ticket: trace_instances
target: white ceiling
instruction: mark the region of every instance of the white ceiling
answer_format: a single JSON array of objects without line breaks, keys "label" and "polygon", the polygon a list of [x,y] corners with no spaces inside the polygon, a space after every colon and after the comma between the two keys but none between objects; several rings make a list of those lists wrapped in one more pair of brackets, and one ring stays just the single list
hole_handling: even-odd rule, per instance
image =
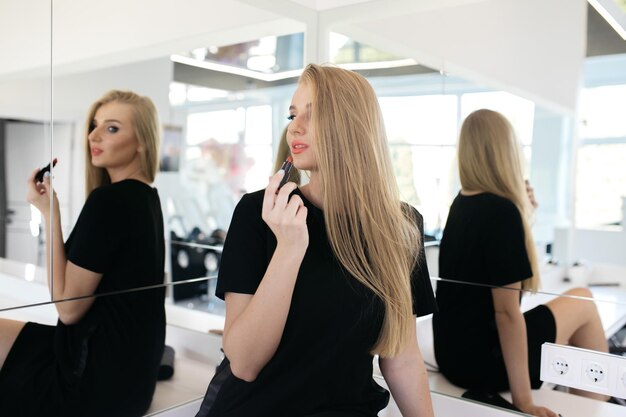
[{"label": "white ceiling", "polygon": [[16,0],[0,0],[0,79],[49,74],[51,44],[55,75],[67,74],[161,57],[209,45],[226,45],[257,39],[264,36],[306,32],[305,61],[324,63],[327,59],[327,39],[329,31],[337,31],[378,48],[403,55],[435,68],[443,68],[457,75],[511,91],[566,111],[575,109],[575,97],[584,55],[586,0],[372,0],[106,0],[54,0],[54,7],[34,7],[32,2]]}]

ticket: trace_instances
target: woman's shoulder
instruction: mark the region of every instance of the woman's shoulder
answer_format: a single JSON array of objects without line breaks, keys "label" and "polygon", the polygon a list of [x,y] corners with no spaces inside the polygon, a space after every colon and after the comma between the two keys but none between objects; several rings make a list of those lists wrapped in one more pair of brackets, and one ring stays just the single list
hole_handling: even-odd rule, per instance
[{"label": "woman's shoulder", "polygon": [[264,194],[264,190],[260,190],[254,192],[243,194],[236,206],[233,215],[233,220],[244,221],[247,223],[261,219],[262,207]]},{"label": "woman's shoulder", "polygon": [[485,210],[494,210],[498,211],[503,210],[517,210],[515,204],[510,200],[504,197],[488,192],[484,192],[484,193],[468,196],[459,193],[459,195],[454,199],[454,204],[461,205],[471,204],[480,207]]},{"label": "woman's shoulder", "polygon": [[131,180],[125,180],[115,183],[102,185],[91,191],[86,200],[85,206],[94,205],[104,208],[111,209],[117,208],[122,209],[126,209],[140,205],[142,201],[152,201],[151,198],[154,197],[158,199],[158,191],[150,185],[141,181]]},{"label": "woman's shoulder", "polygon": [[257,207],[262,207],[264,196],[265,189],[261,189],[253,192],[243,194],[243,195],[237,205],[245,208],[250,207],[254,208]]},{"label": "woman's shoulder", "polygon": [[410,218],[414,219],[416,222],[420,227],[423,223],[423,217],[419,211],[414,206],[410,204],[405,202],[401,202],[403,212],[408,214]]}]

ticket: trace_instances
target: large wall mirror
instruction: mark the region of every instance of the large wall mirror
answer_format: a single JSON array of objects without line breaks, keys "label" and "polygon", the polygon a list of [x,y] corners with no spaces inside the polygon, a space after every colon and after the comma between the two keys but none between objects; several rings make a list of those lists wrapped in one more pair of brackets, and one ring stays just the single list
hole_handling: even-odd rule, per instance
[{"label": "large wall mirror", "polygon": [[[49,296],[44,289],[49,277],[39,269],[35,265],[44,265],[48,256],[43,245],[42,221],[39,212],[31,208],[25,200],[26,190],[26,180],[35,168],[44,166],[50,161],[52,141],[52,94],[52,2],[43,1],[32,9],[13,1],[3,4],[0,18],[4,40],[0,48],[3,62],[0,72],[0,260],[0,285],[3,289],[2,308],[47,301]],[[39,290],[32,282],[41,283],[43,292]],[[22,280],[12,279],[18,275]]]},{"label": "large wall mirror", "polygon": [[[222,247],[233,210],[242,194],[263,188],[273,169],[298,73],[307,62],[331,62],[361,72],[375,88],[385,120],[394,167],[403,198],[424,215],[428,262],[435,289],[439,283],[438,252],[450,205],[460,188],[456,163],[456,142],[461,121],[476,108],[498,109],[511,120],[522,144],[527,173],[539,202],[532,227],[544,277],[543,294],[522,297],[523,309],[553,299],[573,285],[590,286],[607,336],[616,346],[625,342],[621,330],[626,321],[625,265],[620,250],[626,242],[622,201],[626,186],[622,165],[626,136],[626,128],[614,109],[622,109],[626,81],[626,48],[595,10],[583,4],[569,7],[566,0],[557,2],[577,24],[554,34],[551,22],[536,22],[535,51],[527,47],[520,12],[532,7],[545,7],[547,17],[558,15],[554,5],[462,1],[445,3],[400,1],[391,10],[384,1],[185,1],[172,4],[115,0],[105,3],[52,0],[30,7],[14,1],[0,6],[1,57],[0,89],[0,315],[55,324],[57,317],[45,282],[55,277],[46,275],[46,251],[40,215],[25,200],[25,180],[34,169],[57,159],[52,181],[59,197],[62,227],[65,238],[73,228],[85,200],[85,119],[89,105],[111,89],[131,90],[150,97],[157,107],[163,132],[160,156],[161,167],[154,184],[161,198],[166,243],[167,341],[177,352],[175,379],[159,384],[151,414],[201,398],[221,355],[219,333],[224,323],[224,304],[214,294]],[[429,319],[418,322],[418,337],[430,367],[432,392],[460,397],[464,392],[438,375]],[[514,23],[509,30],[488,22],[489,10]],[[584,43],[586,33],[587,51],[567,46],[560,61],[550,51],[570,43]],[[490,40],[495,30],[502,34],[503,45],[494,42],[490,51],[477,45]],[[463,23],[469,13],[486,26],[482,32]],[[449,33],[468,33],[467,45],[459,49]],[[453,286],[482,291],[469,283],[449,282]],[[554,35],[540,44],[539,35]],[[578,100],[578,82],[584,86]],[[405,28],[413,30],[407,40]]]}]

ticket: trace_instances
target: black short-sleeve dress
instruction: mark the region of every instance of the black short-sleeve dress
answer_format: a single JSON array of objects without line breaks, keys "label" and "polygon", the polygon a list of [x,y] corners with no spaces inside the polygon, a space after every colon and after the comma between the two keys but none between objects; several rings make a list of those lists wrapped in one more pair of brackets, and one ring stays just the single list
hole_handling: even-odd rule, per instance
[{"label": "black short-sleeve dress", "polygon": [[[491,290],[493,286],[502,286],[521,281],[533,276],[526,248],[522,219],[518,209],[510,200],[488,193],[471,196],[458,195],[451,206],[441,243],[439,258],[439,276],[445,280],[437,283],[436,299],[439,310],[433,317],[433,324],[435,355],[440,370],[452,383],[466,388],[496,391],[508,390],[508,380],[499,340]],[[554,342],[556,334],[554,317],[548,308],[542,305],[524,314],[527,330],[530,378],[533,389],[540,386],[540,361],[541,343]]]},{"label": "black short-sleeve dress", "polygon": [[[305,199],[300,190],[296,190],[308,210],[307,225],[309,236],[309,244],[299,271],[284,331],[275,355],[261,371],[253,383],[240,380],[229,372],[218,373],[210,386],[198,416],[242,417],[257,416],[374,416],[388,403],[389,393],[372,380],[372,357],[370,350],[376,342],[382,323],[383,305],[370,292],[344,271],[332,252],[325,229],[324,212]],[[254,294],[263,277],[276,246],[275,237],[261,217],[263,190],[244,196],[236,208],[224,247],[216,291],[222,299],[226,292]],[[415,315],[421,316],[432,313],[436,307],[423,251],[412,277]],[[421,229],[421,216],[415,211]]]},{"label": "black short-sleeve dress", "polygon": [[164,288],[112,295],[105,294],[163,283],[164,273],[164,244],[163,221],[157,190],[137,180],[125,180],[95,189],[89,196],[65,245],[68,260],[81,267],[103,275],[95,294],[101,294],[80,321],[73,325],[66,325],[59,321],[55,327],[28,322],[14,344],[0,373],[0,416],[140,416],[148,409],[154,390],[165,337]]}]

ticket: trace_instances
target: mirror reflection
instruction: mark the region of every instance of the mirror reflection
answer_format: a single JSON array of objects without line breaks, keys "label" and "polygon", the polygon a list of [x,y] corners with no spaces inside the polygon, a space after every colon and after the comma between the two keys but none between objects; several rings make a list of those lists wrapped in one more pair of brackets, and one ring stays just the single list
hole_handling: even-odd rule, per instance
[{"label": "mirror reflection", "polygon": [[[30,290],[29,282],[47,283],[49,276],[36,270],[35,265],[43,265],[48,256],[44,246],[43,226],[40,213],[25,200],[27,178],[35,168],[44,166],[51,161],[51,93],[51,2],[42,2],[31,11],[16,4],[3,4],[0,19],[3,40],[0,44],[0,54],[4,57],[0,72],[0,289],[0,306],[4,307],[45,301],[50,298],[46,291]],[[22,281],[13,280],[12,276],[20,276]]]},{"label": "mirror reflection", "polygon": [[[11,320],[0,320],[0,331],[2,335],[0,384],[3,394],[2,415],[36,415],[48,412],[58,415],[140,415],[148,409],[155,386],[158,367],[163,355],[165,334],[164,286],[165,247],[162,214],[158,192],[152,185],[157,168],[160,137],[157,109],[149,98],[127,91],[112,90],[93,103],[87,113],[83,145],[86,156],[85,186],[87,198],[66,241],[62,233],[59,198],[52,184],[50,170],[41,174],[35,169],[27,179],[27,201],[42,214],[47,252],[52,254],[46,265],[49,273],[55,275],[49,289],[53,300],[72,300],[55,304],[59,319],[55,326]],[[122,292],[135,288],[148,286],[157,287],[145,292]],[[117,292],[114,296],[94,298],[92,294]],[[41,384],[55,389],[39,390]],[[136,353],[127,352],[130,345]]]},{"label": "mirror reflection", "polygon": [[[328,61],[348,65],[382,62],[403,65],[384,69],[370,68],[363,71],[375,89],[384,116],[393,168],[403,199],[423,214],[428,264],[432,277],[439,277],[439,246],[452,203],[462,186],[457,174],[456,149],[461,122],[474,111],[485,107],[499,112],[511,122],[521,144],[524,169],[538,203],[531,222],[544,294],[522,297],[521,309],[544,303],[576,286],[591,289],[609,346],[615,353],[623,342],[621,317],[623,276],[624,206],[625,181],[623,171],[624,125],[616,111],[623,108],[625,63],[626,48],[592,6],[588,11],[588,48],[578,114],[549,106],[540,97],[524,94],[524,86],[504,85],[496,78],[484,85],[490,74],[449,75],[446,63],[428,62],[437,72],[407,57],[426,56],[416,45],[398,52],[398,42],[366,42],[367,25],[361,31],[338,24],[336,31],[356,34],[355,39],[338,32],[312,40],[302,15],[292,16],[288,10],[262,10],[245,2],[225,2],[215,14],[214,6],[186,3],[177,6],[188,18],[172,22],[173,11],[153,4],[153,23],[142,23],[142,36],[130,35],[126,28],[135,27],[143,10],[127,10],[106,33],[94,29],[82,15],[87,9],[56,0],[54,51],[51,47],[49,6],[27,10],[3,4],[0,20],[3,35],[2,56],[10,57],[0,70],[0,165],[0,188],[0,307],[12,307],[48,300],[44,218],[25,201],[25,182],[33,170],[58,158],[52,181],[58,197],[62,233],[66,238],[77,224],[85,199],[84,121],[90,104],[111,89],[133,90],[152,99],[161,117],[162,143],[155,182],[164,216],[166,302],[168,333],[181,332],[176,352],[186,351],[191,357],[204,361],[206,351],[188,347],[189,341],[208,335],[217,346],[211,367],[219,363],[219,336],[207,332],[223,330],[225,306],[215,295],[216,278],[221,263],[222,249],[236,203],[242,195],[266,187],[268,178],[284,160],[279,148],[291,97],[302,63],[323,59],[311,53],[312,45],[328,41]],[[233,75],[222,65],[233,64],[253,74]],[[55,52],[54,78],[50,78],[50,55]],[[302,172],[302,184],[308,182],[307,172]],[[407,15],[417,16],[409,4]],[[54,84],[53,116],[50,102]],[[374,11],[380,2],[369,2]],[[333,11],[323,15],[333,20]]]}]

